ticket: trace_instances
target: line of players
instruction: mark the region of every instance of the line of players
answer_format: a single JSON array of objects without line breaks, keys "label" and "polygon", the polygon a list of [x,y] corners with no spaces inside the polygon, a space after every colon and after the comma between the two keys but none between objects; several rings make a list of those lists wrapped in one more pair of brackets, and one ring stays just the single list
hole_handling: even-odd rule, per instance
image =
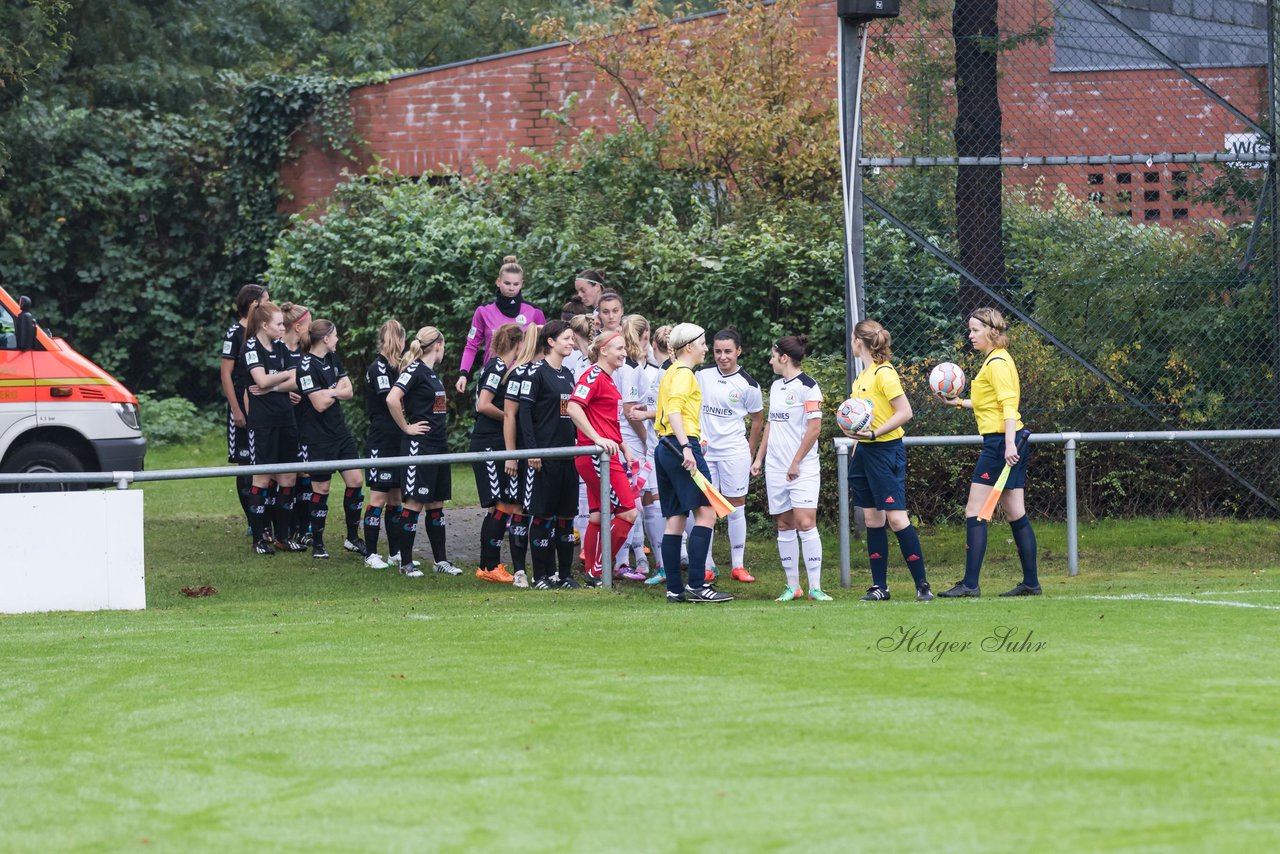
[{"label": "line of players", "polygon": [[[770,393],[769,420],[762,433],[763,401],[759,384],[737,365],[743,349],[735,329],[723,329],[712,338],[715,365],[695,371],[709,349],[700,326],[680,324],[681,338],[671,347],[672,327],[651,331],[644,317],[624,315],[621,297],[605,289],[598,271],[585,271],[576,279],[577,303],[565,307],[568,319],[539,324],[544,315],[521,300],[522,270],[509,256],[495,284],[495,302],[477,308],[455,389],[466,389],[468,367],[482,347],[472,451],[601,444],[614,451],[612,553],[634,552],[636,562],[620,564],[622,577],[667,585],[672,601],[725,601],[733,597],[711,591],[710,530],[695,501],[678,508],[655,488],[664,479],[673,497],[684,489],[658,462],[656,451],[663,441],[691,452],[678,466],[701,469],[736,508],[727,520],[734,581],[755,581],[745,568],[745,498],[750,476],[764,474],[787,586],[779,601],[804,598],[799,572],[802,551],[811,600],[830,600],[821,588],[822,550],[816,526],[821,390],[802,368],[804,342],[788,335],[773,344],[770,365],[778,376]],[[237,298],[241,321],[229,330],[223,345],[223,383],[228,400],[229,459],[245,463],[316,462],[310,478],[255,476],[237,483],[258,554],[311,549],[316,558],[329,558],[324,542],[330,477],[322,462],[359,456],[340,406],[354,391],[336,351],[339,335],[334,325],[288,303],[275,307],[262,287],[249,284]],[[593,457],[475,464],[475,477],[484,508],[478,579],[524,587],[577,587],[571,567],[581,557],[587,584],[599,583],[599,481]],[[873,584],[864,600],[887,600],[885,525],[893,527],[922,601],[932,599],[918,538],[905,512],[905,452],[899,437],[912,412],[891,365],[888,332],[870,320],[855,329],[854,351],[869,364],[852,389],[875,403],[876,415],[861,441],[850,476],[855,502],[866,511]],[[378,354],[367,370],[368,456],[429,455],[447,451],[447,394],[436,369],[445,355],[445,335],[433,327],[421,328],[405,350],[405,332],[394,319],[380,329]],[[370,502],[362,510],[361,471],[344,471],[345,547],[377,569],[396,562],[407,577],[423,575],[411,551],[424,512],[436,572],[461,574],[447,558],[443,504],[451,497],[450,468],[430,464],[369,470]],[[673,571],[671,535],[684,533],[686,518],[693,523],[691,556],[704,571]],[[688,367],[684,398],[670,386],[666,408],[689,413],[679,429],[663,416],[664,376]],[[1013,595],[1036,595],[1034,543],[1024,511],[1014,530],[1019,545],[1030,534],[1031,571]],[[976,595],[977,570],[966,566],[966,579],[944,595]],[[657,567],[647,574],[640,531],[647,532]],[[501,543],[510,535],[514,574],[499,563]],[[390,558],[378,556],[380,529],[386,530]]]}]

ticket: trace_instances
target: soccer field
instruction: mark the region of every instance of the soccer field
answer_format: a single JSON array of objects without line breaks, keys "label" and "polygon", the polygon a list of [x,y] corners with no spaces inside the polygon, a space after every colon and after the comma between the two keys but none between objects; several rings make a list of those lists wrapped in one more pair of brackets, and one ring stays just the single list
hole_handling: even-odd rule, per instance
[{"label": "soccer field", "polygon": [[[831,582],[834,603],[773,603],[781,584],[769,541],[752,542],[762,583],[722,587],[749,596],[724,606],[667,605],[653,588],[532,592],[431,574],[417,581],[366,569],[353,557],[250,559],[237,516],[193,512],[193,496],[166,485],[147,489],[148,608],[147,612],[0,616],[1,850],[122,849],[148,842],[169,850],[420,850],[459,849],[991,851],[1184,850],[1267,851],[1280,845],[1277,627],[1280,623],[1280,524],[1143,523],[1085,528],[1082,576],[1068,580],[1059,557],[1046,560],[1044,598],[999,599],[1017,561],[996,562],[982,600],[863,603]],[[936,587],[958,578],[962,533],[941,529],[924,539]],[[896,554],[890,570],[894,592],[910,590]],[[185,599],[180,587],[217,586],[216,597]],[[1045,526],[1044,543],[1062,536]]]}]

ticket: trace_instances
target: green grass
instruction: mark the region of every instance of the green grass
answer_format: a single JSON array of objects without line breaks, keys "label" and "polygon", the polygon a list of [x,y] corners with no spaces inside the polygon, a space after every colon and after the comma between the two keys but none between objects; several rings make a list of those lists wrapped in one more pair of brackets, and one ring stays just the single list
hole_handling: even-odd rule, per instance
[{"label": "green grass", "polygon": [[[0,850],[122,849],[144,841],[168,850],[425,850],[454,849],[993,851],[1094,850],[1274,850],[1280,838],[1277,814],[1277,610],[1095,596],[1146,595],[1280,607],[1280,524],[1103,522],[1083,529],[1081,576],[1066,578],[1062,526],[1039,525],[1047,595],[1041,599],[863,603],[831,582],[834,603],[780,605],[767,600],[781,588],[769,540],[751,542],[761,584],[724,586],[745,597],[724,607],[668,606],[652,588],[536,593],[432,575],[418,581],[368,570],[343,555],[324,565],[298,555],[252,560],[227,483],[207,481],[147,486],[147,612],[0,616],[0,806]],[[938,588],[956,578],[963,555],[962,531],[926,531],[925,552]],[[1003,536],[994,536],[984,589],[994,594],[1013,582],[1017,562]],[[215,462],[208,447],[153,453],[150,468]],[[981,649],[1000,626],[1045,647],[1018,652]],[[896,554],[890,574],[895,594],[910,589]],[[916,629],[933,650],[893,648]],[[208,583],[219,595],[189,600],[179,589]]]}]

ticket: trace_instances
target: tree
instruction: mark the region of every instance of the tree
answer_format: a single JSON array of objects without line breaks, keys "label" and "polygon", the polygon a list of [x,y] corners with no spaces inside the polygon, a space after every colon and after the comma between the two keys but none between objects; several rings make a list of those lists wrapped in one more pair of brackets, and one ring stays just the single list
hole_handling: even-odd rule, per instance
[{"label": "tree", "polygon": [[833,58],[814,58],[805,50],[815,36],[801,21],[802,0],[778,0],[770,5],[758,0],[728,0],[723,14],[674,25],[678,16],[688,13],[686,6],[667,14],[656,0],[639,0],[628,13],[608,17],[602,0],[592,5],[601,21],[572,26],[562,18],[550,18],[534,30],[541,36],[570,41],[572,53],[588,61],[616,90],[629,119],[645,126],[659,126],[671,144],[663,153],[667,168],[688,170],[713,184],[724,182],[742,192],[760,191],[773,196],[829,197],[838,185],[838,159],[832,140],[836,139],[836,102],[832,96]]},{"label": "tree", "polygon": [[[1002,116],[997,89],[999,36],[997,17],[998,0],[956,0],[953,16],[957,104],[954,135],[957,157],[997,157],[1001,154]],[[955,197],[958,261],[984,284],[1002,285],[1006,280],[1003,231],[1002,168],[998,166],[961,165],[957,168]],[[960,291],[960,308],[966,317],[974,309],[990,302],[980,289],[966,282]]]}]

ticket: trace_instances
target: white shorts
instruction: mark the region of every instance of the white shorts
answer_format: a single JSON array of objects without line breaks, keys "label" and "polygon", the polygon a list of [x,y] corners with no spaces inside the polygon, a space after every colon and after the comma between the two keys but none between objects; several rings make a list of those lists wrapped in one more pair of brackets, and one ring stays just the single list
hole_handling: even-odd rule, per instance
[{"label": "white shorts", "polygon": [[711,473],[711,479],[714,486],[726,497],[742,497],[747,495],[749,491],[749,481],[751,461],[749,455],[745,454],[738,457],[714,460],[708,459],[706,461]]},{"label": "white shorts", "polygon": [[809,509],[817,509],[820,480],[819,468],[815,465],[811,467],[801,467],[799,475],[795,480],[789,481],[785,470],[766,470],[765,475],[769,514],[777,516],[794,508]]}]

